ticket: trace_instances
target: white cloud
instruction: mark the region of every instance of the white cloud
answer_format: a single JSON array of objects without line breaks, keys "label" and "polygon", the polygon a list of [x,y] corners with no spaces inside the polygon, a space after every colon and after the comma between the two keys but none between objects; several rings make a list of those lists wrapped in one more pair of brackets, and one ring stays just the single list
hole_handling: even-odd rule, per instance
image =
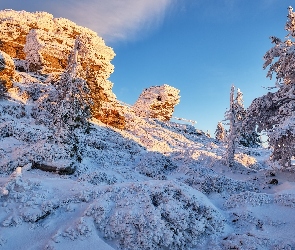
[{"label": "white cloud", "polygon": [[81,1],[69,0],[53,4],[56,6],[50,6],[54,12],[53,14],[65,17],[79,24],[89,28],[95,31],[106,40],[110,41],[127,40],[135,39],[139,36],[144,36],[145,33],[159,26],[165,16],[165,13],[172,7],[176,0],[87,0]]},{"label": "white cloud", "polygon": [[51,0],[47,1],[25,0],[0,0],[0,9],[9,8],[17,10],[36,11],[45,11],[54,15],[54,17],[62,17],[67,18],[78,24],[89,28],[95,31],[107,41],[130,40],[142,37],[148,32],[158,27],[164,19],[166,12],[170,10],[175,4],[182,0],[82,0]]}]

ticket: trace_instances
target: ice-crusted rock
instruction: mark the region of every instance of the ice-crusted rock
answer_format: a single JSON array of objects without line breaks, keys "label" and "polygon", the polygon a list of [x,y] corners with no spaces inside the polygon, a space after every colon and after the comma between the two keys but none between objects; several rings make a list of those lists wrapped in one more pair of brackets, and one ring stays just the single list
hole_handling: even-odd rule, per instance
[{"label": "ice-crusted rock", "polygon": [[[88,51],[86,55],[80,58],[80,63],[85,74],[84,77],[88,84],[91,90],[91,96],[94,102],[92,109],[94,117],[112,126],[120,128],[125,128],[125,123],[124,116],[120,113],[121,107],[112,91],[112,83],[108,79],[114,68],[111,62],[115,55],[113,49],[105,45],[105,41],[93,31],[87,28],[77,25],[69,20],[62,18],[54,18],[51,14],[44,12],[40,12],[30,13],[25,11],[3,10],[0,13],[0,49],[14,59],[16,67],[19,71],[32,70],[33,72],[38,71],[43,74],[60,73],[66,68],[69,54],[72,49],[77,36],[82,36],[87,42]],[[32,43],[41,45],[37,49]],[[11,87],[10,81],[7,87]],[[29,59],[29,63],[25,62]]]},{"label": "ice-crusted rock", "polygon": [[164,121],[169,121],[171,118],[174,111],[175,106],[180,102],[179,90],[175,88],[165,84],[161,86],[153,86],[144,90],[141,94],[136,102],[133,107],[137,115],[141,117],[155,118]]},{"label": "ice-crusted rock", "polygon": [[90,64],[94,71],[100,71],[98,75],[108,78],[113,71],[113,66],[110,62],[115,55],[111,47],[106,46],[102,38],[98,37],[95,32],[87,28],[77,25],[69,20],[62,18],[54,18],[51,14],[44,12],[29,13],[25,11],[4,10],[0,12],[0,25],[1,29],[0,38],[0,49],[7,53],[12,57],[24,60],[26,56],[24,49],[28,35],[33,28],[38,35],[38,38],[43,45],[40,52],[44,60],[44,72],[61,71],[66,67],[68,56],[74,44],[74,41],[77,36],[82,34],[89,38],[89,43],[95,48],[83,59],[83,63],[85,63],[90,59],[92,64]]}]

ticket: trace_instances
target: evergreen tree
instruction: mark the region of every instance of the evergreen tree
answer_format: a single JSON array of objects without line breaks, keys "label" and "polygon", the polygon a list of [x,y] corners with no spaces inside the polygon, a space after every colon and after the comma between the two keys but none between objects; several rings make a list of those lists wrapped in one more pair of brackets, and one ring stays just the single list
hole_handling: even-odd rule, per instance
[{"label": "evergreen tree", "polygon": [[83,44],[80,38],[77,38],[72,53],[70,54],[67,68],[61,77],[56,87],[58,97],[55,103],[56,111],[53,118],[53,123],[55,126],[58,138],[59,141],[66,144],[69,148],[69,153],[71,157],[75,157],[80,162],[82,158],[81,150],[79,146],[79,142],[77,132],[89,133],[90,125],[88,120],[91,115],[90,110],[91,100],[89,97],[89,89],[85,80],[76,76],[80,67],[78,60],[78,55],[80,50],[83,49]]},{"label": "evergreen tree", "polygon": [[261,141],[260,136],[255,130],[251,132],[247,131],[242,132],[240,136],[240,140],[239,143],[245,147],[256,148],[260,146],[261,145]]},{"label": "evergreen tree", "polygon": [[225,141],[226,134],[226,130],[224,128],[222,123],[220,122],[218,122],[217,127],[215,133],[215,138],[218,140],[223,142],[224,141]]},{"label": "evergreen tree", "polygon": [[40,52],[40,51],[44,46],[44,44],[39,39],[37,31],[35,29],[31,29],[26,38],[26,43],[23,49],[26,55],[26,67],[27,71],[33,72],[37,72],[37,71],[42,69],[43,65],[43,58]]},{"label": "evergreen tree", "polygon": [[251,130],[249,128],[248,130],[244,129],[243,124],[246,117],[246,111],[243,104],[243,95],[239,88],[237,89],[235,98],[235,87],[232,85],[230,95],[230,109],[226,112],[225,116],[225,120],[229,120],[229,132],[226,138],[227,145],[226,160],[226,164],[229,166],[233,166],[234,162],[234,157],[235,151],[237,144],[240,144],[247,147],[257,147],[260,142],[259,135],[256,133],[255,128]]},{"label": "evergreen tree", "polygon": [[234,105],[236,112],[236,123],[240,124],[237,127],[237,133],[238,143],[246,147],[254,147],[252,148],[259,147],[261,144],[260,135],[256,132],[255,127],[251,130],[244,129],[243,125],[243,121],[246,119],[247,113],[246,109],[244,108],[243,99],[243,94],[238,87],[237,91],[237,95],[235,99]]},{"label": "evergreen tree", "polygon": [[89,118],[91,117],[90,108],[92,101],[90,97],[90,91],[85,80],[80,77],[82,68],[79,63],[78,57],[85,53],[84,47],[85,48],[84,42],[79,36],[75,42],[74,48],[73,49],[69,56],[67,69],[61,75],[59,80],[52,85],[50,85],[46,92],[38,99],[36,107],[33,110],[33,115],[38,122],[40,122],[54,130],[55,138],[58,143],[62,144],[72,159],[79,162],[82,160],[82,151],[79,140],[79,135],[89,132],[90,128]]},{"label": "evergreen tree", "polygon": [[226,120],[230,121],[229,122],[229,133],[227,137],[227,149],[225,157],[227,166],[232,167],[234,164],[234,157],[236,146],[237,133],[236,114],[234,98],[235,88],[234,86],[231,87],[230,98],[230,108],[228,112],[226,112]]},{"label": "evergreen tree", "polygon": [[289,13],[285,29],[289,32],[285,42],[276,37],[270,37],[274,46],[268,51],[266,53],[264,57],[265,62],[263,66],[265,70],[269,66],[267,77],[271,78],[275,73],[276,77],[276,85],[277,91],[272,93],[270,92],[263,96],[255,99],[253,101],[248,109],[248,114],[244,125],[251,129],[257,126],[258,128],[258,132],[265,130],[269,138],[268,143],[272,150],[271,160],[278,162],[282,166],[290,166],[292,156],[295,156],[295,91],[295,45],[294,41],[295,35],[295,14],[291,5],[288,9]]}]

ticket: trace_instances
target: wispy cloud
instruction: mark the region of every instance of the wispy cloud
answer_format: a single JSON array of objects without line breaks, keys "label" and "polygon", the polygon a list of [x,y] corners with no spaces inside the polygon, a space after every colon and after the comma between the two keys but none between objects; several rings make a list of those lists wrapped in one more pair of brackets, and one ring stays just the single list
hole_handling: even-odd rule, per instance
[{"label": "wispy cloud", "polygon": [[88,0],[81,2],[77,2],[67,14],[80,23],[95,30],[96,31],[107,40],[118,40],[133,39],[137,36],[141,36],[151,28],[155,28],[160,24],[164,17],[166,12],[171,4],[172,0],[107,0],[109,1],[101,0]]},{"label": "wispy cloud", "polygon": [[30,11],[46,11],[51,13],[56,17],[65,17],[81,25],[89,28],[95,31],[106,40],[111,41],[126,40],[135,39],[158,27],[164,19],[166,13],[179,0],[82,0],[62,0],[64,1],[56,0],[45,1],[25,0],[0,0],[0,7],[3,8],[24,9]]}]

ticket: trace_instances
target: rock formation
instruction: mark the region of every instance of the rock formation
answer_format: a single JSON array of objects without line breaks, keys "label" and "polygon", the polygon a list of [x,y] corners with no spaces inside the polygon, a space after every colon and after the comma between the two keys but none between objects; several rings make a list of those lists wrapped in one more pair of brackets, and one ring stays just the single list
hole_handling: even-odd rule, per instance
[{"label": "rock formation", "polygon": [[169,121],[171,118],[174,111],[175,106],[180,102],[179,90],[175,88],[165,84],[161,86],[153,86],[144,90],[141,94],[136,102],[133,107],[136,114],[141,117],[154,118],[164,121]]},{"label": "rock formation", "polygon": [[18,80],[18,75],[15,70],[15,67],[14,62],[10,56],[4,52],[2,51],[0,51],[0,87],[2,91],[6,91],[13,86],[13,81]]},{"label": "rock formation", "polygon": [[[125,124],[124,116],[120,114],[120,105],[117,101],[112,89],[113,84],[108,79],[114,68],[110,61],[114,58],[115,54],[112,48],[106,46],[102,38],[98,37],[95,32],[87,28],[79,26],[69,20],[62,18],[55,18],[50,14],[43,12],[30,13],[23,11],[4,10],[0,12],[0,49],[14,59],[15,63],[16,69],[20,71],[28,70],[37,71],[41,74],[61,73],[66,67],[69,54],[73,47],[76,36],[82,36],[87,39],[88,53],[80,61],[85,73],[84,77],[90,87],[94,104],[92,108],[94,117],[110,125],[120,128],[124,128]],[[25,67],[27,64],[25,60],[30,53],[29,45],[24,48],[28,40],[35,40],[41,44],[37,51],[42,63],[41,67],[35,67],[39,65],[30,64],[28,68]],[[12,87],[10,82],[6,84],[8,88]],[[30,38],[26,37],[30,33]]]}]

